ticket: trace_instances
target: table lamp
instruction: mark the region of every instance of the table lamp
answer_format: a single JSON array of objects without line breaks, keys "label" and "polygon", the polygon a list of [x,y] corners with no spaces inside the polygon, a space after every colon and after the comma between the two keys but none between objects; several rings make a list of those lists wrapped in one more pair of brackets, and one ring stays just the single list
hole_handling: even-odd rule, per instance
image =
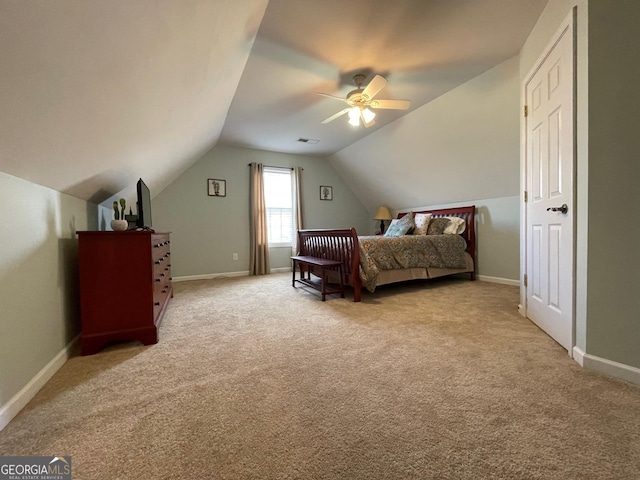
[{"label": "table lamp", "polygon": [[374,220],[380,220],[380,228],[381,234],[384,234],[385,226],[384,221],[387,220],[392,220],[393,218],[389,209],[385,206],[381,206],[377,211],[374,217]]}]

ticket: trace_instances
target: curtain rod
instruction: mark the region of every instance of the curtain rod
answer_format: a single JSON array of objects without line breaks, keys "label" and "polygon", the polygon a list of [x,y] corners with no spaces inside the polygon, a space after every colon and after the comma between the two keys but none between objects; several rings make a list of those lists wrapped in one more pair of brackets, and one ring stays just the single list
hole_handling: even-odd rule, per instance
[{"label": "curtain rod", "polygon": [[[291,170],[295,169],[293,168],[295,167],[287,167],[277,166],[263,165],[263,167],[270,168],[279,168],[284,169],[289,168]],[[251,166],[251,163],[249,163],[248,166]],[[304,168],[301,168],[301,170],[304,170]]]}]

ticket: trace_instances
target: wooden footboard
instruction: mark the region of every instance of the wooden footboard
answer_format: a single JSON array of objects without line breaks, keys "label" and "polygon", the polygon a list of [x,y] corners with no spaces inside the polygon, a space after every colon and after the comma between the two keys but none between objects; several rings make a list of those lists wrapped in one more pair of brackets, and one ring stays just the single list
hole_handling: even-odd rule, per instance
[{"label": "wooden footboard", "polygon": [[[321,230],[307,229],[298,231],[298,243],[299,255],[340,261],[342,263],[343,283],[352,287],[354,291],[354,302],[361,302],[361,291],[362,285],[359,274],[360,254],[358,239],[355,228],[345,229]],[[329,280],[339,283],[337,271],[328,271]],[[309,266],[309,271],[319,276],[322,272],[314,272],[313,267]]]}]

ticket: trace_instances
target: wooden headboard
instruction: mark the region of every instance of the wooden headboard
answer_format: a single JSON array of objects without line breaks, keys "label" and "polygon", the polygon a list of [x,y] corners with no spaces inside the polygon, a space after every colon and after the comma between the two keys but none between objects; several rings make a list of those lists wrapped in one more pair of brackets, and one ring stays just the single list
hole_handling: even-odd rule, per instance
[{"label": "wooden headboard", "polygon": [[[435,218],[439,217],[454,216],[463,218],[466,223],[465,231],[461,235],[465,240],[467,244],[467,251],[473,260],[474,264],[474,269],[477,273],[476,244],[475,221],[475,205],[472,206],[458,207],[442,209],[418,211],[413,211],[412,214],[421,213],[430,213]],[[398,219],[404,216],[409,212],[398,213]]]}]

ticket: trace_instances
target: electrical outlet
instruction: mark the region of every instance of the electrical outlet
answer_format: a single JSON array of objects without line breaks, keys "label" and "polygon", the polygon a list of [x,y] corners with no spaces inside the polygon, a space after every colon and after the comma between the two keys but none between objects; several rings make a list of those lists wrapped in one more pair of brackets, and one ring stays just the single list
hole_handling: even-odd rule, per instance
[{"label": "electrical outlet", "polygon": [[233,260],[237,261],[238,259],[238,253],[233,253]]}]

